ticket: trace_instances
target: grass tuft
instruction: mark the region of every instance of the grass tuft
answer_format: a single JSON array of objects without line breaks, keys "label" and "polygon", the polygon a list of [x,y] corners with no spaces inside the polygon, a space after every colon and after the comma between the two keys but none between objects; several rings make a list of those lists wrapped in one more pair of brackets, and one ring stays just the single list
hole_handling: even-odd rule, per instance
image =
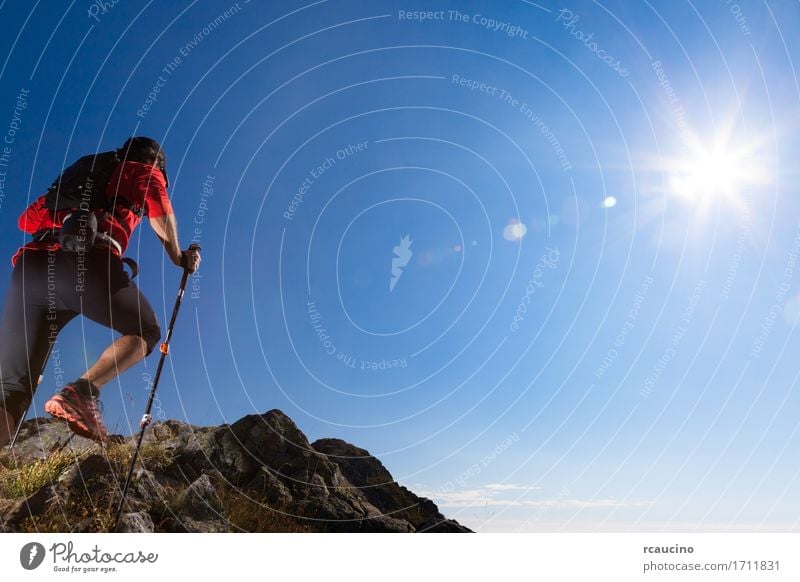
[{"label": "grass tuft", "polygon": [[0,491],[4,497],[12,499],[20,499],[25,498],[56,479],[77,459],[72,451],[58,451],[51,454],[46,458],[34,460],[28,463],[16,466],[10,463],[0,463]]},{"label": "grass tuft", "polygon": [[224,514],[231,524],[231,531],[241,531],[259,533],[298,533],[314,531],[305,520],[281,513],[272,509],[265,503],[259,503],[249,499],[240,492],[217,486],[217,494],[223,506]]}]

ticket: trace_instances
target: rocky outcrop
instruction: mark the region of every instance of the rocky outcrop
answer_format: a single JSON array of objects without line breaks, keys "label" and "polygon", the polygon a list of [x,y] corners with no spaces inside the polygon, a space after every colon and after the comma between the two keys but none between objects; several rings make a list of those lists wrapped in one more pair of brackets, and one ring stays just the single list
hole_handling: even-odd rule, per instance
[{"label": "rocky outcrop", "polygon": [[411,524],[416,532],[431,532],[454,533],[471,531],[453,520],[449,520],[442,515],[435,504],[427,498],[420,498],[405,487],[395,482],[391,475],[381,462],[366,451],[339,439],[326,438],[315,441],[311,446],[317,451],[324,454],[339,466],[345,478],[362,492],[370,503],[396,518],[401,519]]},{"label": "rocky outcrop", "polygon": [[[310,531],[323,532],[466,532],[470,530],[443,516],[432,501],[417,496],[394,480],[382,463],[366,451],[337,439],[321,439],[312,444],[289,417],[276,409],[261,415],[249,415],[230,425],[215,427],[196,427],[176,421],[161,422],[148,431],[118,530],[132,532]],[[63,424],[53,420],[34,419],[24,424],[12,457],[5,451],[0,470],[0,531],[108,531],[133,448],[133,439],[106,448],[71,434]]]}]

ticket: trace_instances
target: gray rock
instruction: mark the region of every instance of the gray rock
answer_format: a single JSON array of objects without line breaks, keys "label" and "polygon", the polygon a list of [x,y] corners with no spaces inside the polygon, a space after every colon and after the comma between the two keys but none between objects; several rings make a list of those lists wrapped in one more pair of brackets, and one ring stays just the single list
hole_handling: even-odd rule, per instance
[{"label": "gray rock", "polygon": [[195,481],[183,492],[177,498],[171,507],[175,518],[187,532],[227,532],[229,528],[222,504],[208,476],[204,475]]},{"label": "gray rock", "polygon": [[56,489],[51,485],[46,485],[27,497],[12,504],[4,513],[2,520],[4,527],[7,531],[15,531],[16,527],[22,524],[27,518],[39,516],[45,513],[48,504],[56,495]]},{"label": "gray rock", "polygon": [[458,523],[457,521],[445,518],[439,514],[439,516],[432,516],[425,522],[418,526],[416,531],[420,533],[471,533],[472,531]]},{"label": "gray rock", "polygon": [[103,494],[114,481],[113,467],[105,457],[99,454],[91,454],[73,463],[56,481],[56,489],[62,502],[82,505],[91,504]]},{"label": "gray rock", "polygon": [[311,447],[325,455],[340,468],[346,480],[362,494],[372,506],[379,508],[386,516],[405,521],[412,525],[414,531],[425,532],[434,532],[463,533],[472,531],[451,520],[446,519],[431,500],[417,496],[406,488],[398,484],[381,462],[367,451],[339,439],[327,439],[316,440]]},{"label": "gray rock", "polygon": [[121,533],[153,533],[155,530],[154,522],[149,514],[144,512],[136,512],[134,513],[125,513],[121,515],[119,523],[118,530]]},{"label": "gray rock", "polygon": [[13,450],[9,450],[9,457],[24,460],[43,459],[56,450],[69,450],[80,453],[99,446],[94,441],[75,435],[69,429],[65,422],[51,418],[33,418],[21,424],[19,437]]},{"label": "gray rock", "polygon": [[103,456],[99,454],[91,454],[73,463],[58,479],[58,483],[64,487],[71,489],[86,489],[88,485],[89,481],[96,479],[99,475],[111,475],[111,467],[109,461]]},{"label": "gray rock", "polygon": [[158,482],[154,473],[143,469],[138,469],[134,474],[128,493],[126,500],[125,509],[131,512],[147,512],[151,514],[162,514],[167,510],[168,504],[167,496],[162,487]]},{"label": "gray rock", "polygon": [[274,475],[270,471],[266,466],[262,466],[259,472],[244,488],[244,490],[255,496],[263,499],[270,507],[277,508],[282,508],[288,506],[291,502],[293,498],[287,487]]}]

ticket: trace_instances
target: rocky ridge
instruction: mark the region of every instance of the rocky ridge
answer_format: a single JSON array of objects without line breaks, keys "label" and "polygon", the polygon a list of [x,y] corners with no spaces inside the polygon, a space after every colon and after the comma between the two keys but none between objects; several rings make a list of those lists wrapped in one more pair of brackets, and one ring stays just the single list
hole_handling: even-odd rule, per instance
[{"label": "rocky ridge", "polygon": [[[242,532],[246,531],[339,532],[469,532],[467,528],[443,516],[433,502],[396,483],[384,465],[365,450],[338,439],[320,439],[311,444],[293,421],[278,409],[259,415],[249,415],[228,426],[198,427],[172,420],[157,424],[148,431],[126,505],[121,530],[131,532]],[[121,444],[104,447],[70,433],[63,423],[49,419],[31,419],[24,424],[12,455],[6,448],[0,457],[0,531],[109,531],[120,493],[120,487],[133,451],[133,437]]]}]

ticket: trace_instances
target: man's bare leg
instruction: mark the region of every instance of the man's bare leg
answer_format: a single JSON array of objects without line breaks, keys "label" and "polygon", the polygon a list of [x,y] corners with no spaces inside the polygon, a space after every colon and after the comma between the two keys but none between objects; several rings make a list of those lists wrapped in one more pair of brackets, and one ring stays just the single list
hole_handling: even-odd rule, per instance
[{"label": "man's bare leg", "polygon": [[142,337],[133,335],[125,335],[118,339],[106,349],[98,360],[81,378],[90,380],[98,389],[102,387],[121,373],[145,358],[147,351],[147,343]]},{"label": "man's bare leg", "polygon": [[82,377],[63,390],[56,394],[45,403],[45,411],[55,418],[65,420],[73,433],[100,442],[108,442],[109,436],[103,423],[97,399],[99,389],[106,383],[144,358],[146,354],[147,344],[140,336],[128,335],[121,337],[105,350],[99,359]]},{"label": "man's bare leg", "polygon": [[0,448],[6,445],[11,439],[16,429],[16,422],[13,416],[3,408],[0,408]]},{"label": "man's bare leg", "polygon": [[[99,359],[82,377],[89,380],[96,386],[100,388],[118,375],[137,363],[146,356],[147,344],[140,336],[129,335],[121,337],[105,350]],[[5,446],[11,439],[16,429],[16,419],[4,409],[0,407],[0,447]]]}]

